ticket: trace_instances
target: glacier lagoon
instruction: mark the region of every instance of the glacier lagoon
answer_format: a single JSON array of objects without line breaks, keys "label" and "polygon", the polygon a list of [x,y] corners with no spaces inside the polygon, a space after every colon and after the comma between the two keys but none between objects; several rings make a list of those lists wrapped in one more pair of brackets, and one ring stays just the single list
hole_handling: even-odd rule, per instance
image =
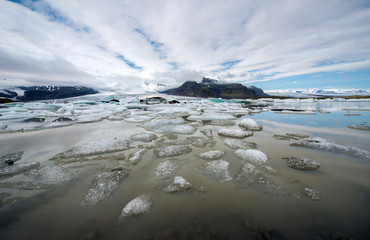
[{"label": "glacier lagoon", "polygon": [[369,239],[368,224],[370,220],[370,103],[369,99],[288,99],[284,100],[272,99],[250,100],[249,104],[235,100],[205,99],[174,97],[180,104],[141,105],[139,100],[145,96],[115,96],[120,102],[103,103],[100,95],[51,101],[3,104],[0,110],[0,204],[0,237],[4,239],[254,239]]}]

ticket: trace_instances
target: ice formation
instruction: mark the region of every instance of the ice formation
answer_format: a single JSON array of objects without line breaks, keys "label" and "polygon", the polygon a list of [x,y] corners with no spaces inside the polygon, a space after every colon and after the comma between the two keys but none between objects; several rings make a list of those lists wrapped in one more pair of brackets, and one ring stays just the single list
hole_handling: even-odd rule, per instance
[{"label": "ice formation", "polygon": [[74,178],[74,175],[65,168],[58,166],[45,166],[35,169],[33,169],[26,173],[26,175],[35,179],[37,179],[49,182],[59,182],[68,181]]},{"label": "ice formation", "polygon": [[137,141],[148,142],[150,142],[157,139],[159,137],[156,134],[152,133],[139,133],[141,134],[136,134],[131,136],[130,139]]},{"label": "ice formation", "polygon": [[167,160],[167,161],[160,163],[155,169],[155,170],[154,174],[157,179],[164,179],[169,178],[173,175],[175,170],[179,167],[179,163],[178,165],[177,160]]},{"label": "ice formation", "polygon": [[128,159],[128,162],[132,164],[136,164],[141,160],[143,155],[144,155],[147,150],[148,149],[145,148],[141,149],[132,154],[131,153]]},{"label": "ice formation", "polygon": [[35,190],[46,189],[52,186],[53,185],[42,183],[36,183],[19,181],[17,182],[11,182],[1,181],[0,184],[0,188],[7,188],[23,190]]},{"label": "ice formation", "polygon": [[202,166],[198,168],[198,172],[208,177],[220,182],[227,182],[232,180],[233,179],[230,175],[228,168],[229,164],[229,162],[222,160],[215,160],[206,163],[202,165]]},{"label": "ice formation", "polygon": [[253,149],[257,147],[257,144],[253,142],[250,142],[243,140],[229,138],[225,138],[227,139],[224,139],[225,144],[231,148],[236,149]]},{"label": "ice formation", "polygon": [[121,169],[123,170],[104,172],[100,173],[95,176],[90,185],[88,192],[83,199],[81,203],[82,206],[90,207],[95,205],[99,202],[105,199],[111,195],[119,186],[122,181],[129,175],[130,171],[127,169]]},{"label": "ice formation", "polygon": [[164,158],[165,157],[169,157],[181,155],[189,153],[192,151],[192,148],[188,146],[167,146],[155,149],[154,150],[154,154],[158,157]]},{"label": "ice formation", "polygon": [[177,176],[174,178],[174,182],[162,190],[169,193],[177,192],[181,192],[186,190],[192,187],[192,184],[188,181],[182,177],[181,176]]},{"label": "ice formation", "polygon": [[295,141],[290,144],[291,146],[311,148],[326,151],[335,152],[337,153],[349,155],[349,156],[361,159],[370,161],[370,152],[365,150],[350,146],[344,145],[338,143],[332,142],[326,139],[317,137],[313,137],[315,138],[305,138],[298,140]]},{"label": "ice formation", "polygon": [[193,134],[196,130],[196,128],[192,126],[188,125],[163,125],[165,126],[160,126],[155,128],[150,131],[152,131],[159,134]]},{"label": "ice formation", "polygon": [[253,132],[249,131],[245,131],[238,129],[220,129],[218,132],[219,135],[221,136],[237,138],[245,138],[253,135]]},{"label": "ice formation", "polygon": [[212,143],[209,140],[203,137],[188,137],[187,139],[191,144],[191,145],[195,147],[202,148],[206,147],[208,143]]},{"label": "ice formation", "polygon": [[211,129],[204,129],[200,131],[202,134],[208,138],[213,138],[213,134]]},{"label": "ice formation", "polygon": [[287,133],[284,135],[277,134],[273,135],[274,138],[280,140],[289,140],[287,141],[294,140],[299,140],[305,138],[309,138],[309,135],[301,134],[289,133]]},{"label": "ice formation", "polygon": [[0,168],[0,177],[2,177],[16,175],[20,174],[31,169],[36,168],[41,164],[37,162],[24,162],[22,163],[18,163]]},{"label": "ice formation", "polygon": [[135,198],[128,203],[126,205],[123,209],[119,220],[123,220],[128,217],[143,214],[150,210],[150,209],[152,205],[152,196],[148,194],[143,194]]},{"label": "ice formation", "polygon": [[267,162],[268,159],[266,155],[262,151],[254,149],[239,149],[235,151],[235,155],[240,158],[244,160],[246,160],[252,163],[259,165],[261,165]]},{"label": "ice formation", "polygon": [[226,153],[226,152],[218,150],[212,150],[214,151],[210,151],[200,154],[200,156],[201,158],[207,160],[214,160],[221,159]]},{"label": "ice formation", "polygon": [[246,130],[255,131],[261,131],[263,127],[256,122],[255,120],[251,119],[242,119],[238,124],[239,126],[246,129]]},{"label": "ice formation", "polygon": [[304,194],[309,198],[314,201],[319,201],[321,199],[320,192],[316,190],[306,187],[305,187],[303,191]]},{"label": "ice formation", "polygon": [[201,115],[193,115],[188,117],[187,119],[191,121],[200,120],[232,120],[236,119],[236,117],[230,114],[214,113],[205,113]]},{"label": "ice formation", "polygon": [[288,160],[288,167],[300,170],[315,170],[319,168],[320,167],[320,163],[317,162],[307,158],[300,158],[294,157],[291,157],[287,158],[283,158]]},{"label": "ice formation", "polygon": [[20,152],[11,153],[4,155],[0,157],[0,167],[6,166],[14,164],[14,162],[19,161],[22,157],[24,153],[24,151],[18,151]]},{"label": "ice formation", "polygon": [[53,159],[61,159],[78,157],[105,153],[118,151],[127,150],[129,147],[129,141],[125,139],[117,138],[107,138],[109,139],[104,139],[99,141],[87,143],[82,145],[76,146],[65,152],[56,155]]}]

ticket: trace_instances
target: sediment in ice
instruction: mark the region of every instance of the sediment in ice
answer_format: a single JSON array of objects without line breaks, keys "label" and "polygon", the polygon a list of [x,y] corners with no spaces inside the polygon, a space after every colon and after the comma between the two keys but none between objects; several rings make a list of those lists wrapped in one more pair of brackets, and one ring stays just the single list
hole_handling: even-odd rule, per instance
[{"label": "sediment in ice", "polygon": [[112,171],[103,172],[96,175],[90,184],[88,192],[82,200],[81,205],[88,207],[94,206],[101,201],[109,197],[119,186],[122,181],[129,175],[130,171],[124,168],[122,170]]},{"label": "sediment in ice", "polygon": [[18,163],[0,168],[0,177],[4,177],[16,175],[20,174],[31,169],[39,167],[40,163],[36,162],[24,162],[22,163]]},{"label": "sediment in ice", "polygon": [[139,150],[134,153],[130,154],[128,159],[127,161],[132,164],[136,164],[141,160],[143,155],[144,155],[147,150],[148,149],[144,148]]},{"label": "sediment in ice", "polygon": [[299,139],[309,138],[309,135],[302,134],[288,133],[284,134],[286,135],[281,135],[277,134],[273,135],[274,138],[278,140],[289,140],[287,141],[294,140],[301,140]]},{"label": "sediment in ice", "polygon": [[135,198],[128,203],[126,205],[123,209],[119,218],[120,222],[121,221],[128,217],[133,216],[140,215],[145,213],[150,210],[150,209],[152,205],[152,196],[148,194],[143,194]]},{"label": "sediment in ice", "polygon": [[214,160],[221,159],[226,153],[226,152],[218,150],[212,150],[214,151],[210,151],[200,154],[200,157],[205,160]]},{"label": "sediment in ice", "polygon": [[254,149],[258,146],[257,145],[255,142],[250,142],[243,140],[237,139],[228,138],[224,139],[225,144],[231,148],[236,149]]},{"label": "sediment in ice", "polygon": [[251,119],[242,119],[242,120],[238,122],[239,127],[245,128],[246,130],[255,131],[261,131],[263,127],[256,122],[255,120]]},{"label": "sediment in ice", "polygon": [[291,169],[292,168],[300,170],[315,170],[319,168],[320,167],[320,163],[317,162],[307,158],[298,157],[300,158],[294,157],[289,157],[287,158],[282,158],[285,159],[288,161],[288,165]]},{"label": "sediment in ice", "polygon": [[200,131],[202,134],[208,138],[213,138],[213,134],[211,129],[204,129]]},{"label": "sediment in ice", "polygon": [[249,131],[245,131],[238,129],[221,129],[218,131],[218,135],[226,137],[241,138],[245,138],[253,135],[253,132]]},{"label": "sediment in ice", "polygon": [[173,159],[160,163],[155,169],[154,174],[155,178],[160,179],[165,179],[169,178],[174,175],[175,170],[179,168],[179,164],[178,160],[174,159]]},{"label": "sediment in ice", "polygon": [[51,182],[62,182],[72,180],[75,176],[69,171],[65,168],[58,166],[45,166],[35,169],[33,169],[26,173],[26,175],[32,178],[44,181]]},{"label": "sediment in ice", "polygon": [[232,180],[232,176],[231,178],[228,168],[229,164],[229,162],[222,160],[216,160],[208,162],[207,162],[197,169],[199,173],[200,173],[219,182],[227,182]]},{"label": "sediment in ice", "polygon": [[239,149],[235,151],[235,155],[240,158],[242,159],[258,165],[261,165],[266,163],[268,159],[266,155],[262,151],[254,149]]},{"label": "sediment in ice", "polygon": [[148,142],[150,142],[157,139],[159,137],[156,134],[152,133],[139,133],[141,134],[136,134],[131,136],[130,139],[137,141]]},{"label": "sediment in ice", "polygon": [[190,142],[191,145],[195,147],[202,148],[206,147],[208,144],[212,144],[212,140],[211,142],[210,140],[203,137],[188,137],[186,140]]},{"label": "sediment in ice", "polygon": [[370,152],[365,150],[350,146],[332,142],[326,139],[317,137],[313,137],[315,138],[305,138],[298,140],[295,141],[290,144],[291,146],[312,148],[320,150],[333,152],[341,154],[345,154],[349,156],[361,159],[370,161]]},{"label": "sediment in ice", "polygon": [[308,198],[314,201],[318,201],[321,200],[321,196],[319,191],[317,190],[312,189],[307,187],[306,186],[303,190],[304,195]]},{"label": "sediment in ice", "polygon": [[166,146],[164,147],[158,148],[153,151],[156,156],[162,158],[176,156],[186,154],[191,152],[192,150],[192,148],[188,146]]},{"label": "sediment in ice", "polygon": [[191,188],[192,186],[192,184],[188,181],[182,177],[180,176],[176,176],[174,179],[173,183],[168,186],[162,190],[169,193],[180,192],[184,191]]}]

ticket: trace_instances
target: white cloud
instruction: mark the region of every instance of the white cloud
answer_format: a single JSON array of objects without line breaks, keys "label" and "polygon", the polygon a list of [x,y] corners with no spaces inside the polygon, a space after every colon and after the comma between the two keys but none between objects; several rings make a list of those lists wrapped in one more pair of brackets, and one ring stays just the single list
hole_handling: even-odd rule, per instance
[{"label": "white cloud", "polygon": [[227,1],[217,0],[213,1],[145,0],[130,1],[112,0],[103,1],[93,0],[69,0],[59,1],[45,0],[34,3],[30,2],[23,5],[0,0],[0,78],[17,79],[33,84],[37,81],[41,83],[60,84],[76,83],[104,87],[115,87],[121,89],[129,89],[133,86],[139,88],[142,81],[151,81],[156,83],[177,84],[187,80],[199,80],[203,75],[230,81],[254,82],[276,80],[283,77],[330,71],[347,71],[370,68],[370,7],[366,1],[324,1],[314,0],[256,1],[234,0]]}]

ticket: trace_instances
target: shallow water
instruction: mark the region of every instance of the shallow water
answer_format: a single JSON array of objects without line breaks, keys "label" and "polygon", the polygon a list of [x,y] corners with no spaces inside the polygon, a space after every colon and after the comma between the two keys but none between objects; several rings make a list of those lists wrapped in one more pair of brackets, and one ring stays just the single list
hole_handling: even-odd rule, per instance
[{"label": "shallow water", "polygon": [[[200,148],[192,146],[192,152],[178,156],[163,158],[156,157],[151,147],[136,165],[129,165],[126,159],[147,143],[132,141],[130,150],[78,158],[68,163],[49,160],[54,156],[75,146],[108,138],[127,138],[138,133],[149,132],[137,123],[107,120],[58,128],[26,132],[0,133],[0,156],[22,150],[26,151],[20,162],[37,161],[43,166],[57,164],[70,170],[76,176],[72,181],[57,183],[47,190],[22,190],[11,188],[0,188],[0,192],[12,193],[11,198],[22,197],[22,201],[0,209],[0,239],[334,239],[339,236],[357,239],[369,239],[370,205],[370,162],[343,154],[307,148],[289,146],[290,142],[273,138],[274,134],[296,133],[325,138],[338,143],[370,151],[370,137],[367,131],[348,129],[348,125],[370,124],[370,102],[344,102],[324,101],[310,103],[297,101],[293,102],[275,102],[273,107],[265,107],[260,114],[245,115],[238,119],[252,118],[264,127],[245,140],[257,143],[257,149],[265,153],[269,158],[266,165],[276,170],[278,175],[262,171],[263,175],[289,192],[289,196],[277,196],[264,193],[261,189],[241,188],[235,180],[221,183],[198,172],[198,168],[207,161],[200,158],[199,154],[212,150],[226,151],[222,159],[229,162],[229,175],[234,178],[246,161],[239,158],[234,154],[235,150],[224,145],[224,137],[218,136],[217,131],[222,128],[238,129],[236,124],[232,126],[198,125],[196,133],[189,135],[158,135],[171,145],[190,136],[204,137],[200,130],[211,129],[216,143]],[[97,173],[121,166],[131,169],[131,173],[110,196],[92,207],[81,207],[81,201],[88,191],[91,181]],[[183,99],[182,108],[190,109],[188,114],[157,115],[161,110],[175,108],[169,105],[149,106],[148,111],[129,110],[132,116],[136,113],[165,118],[195,114],[210,112],[214,115],[249,110],[236,103],[212,103],[205,100]],[[131,200],[143,193],[153,194],[153,206],[147,213],[118,221],[123,207]],[[319,170],[303,171],[289,168],[286,160],[281,158],[294,156],[309,158],[321,164]],[[170,179],[157,179],[154,174],[155,169],[160,163],[172,159],[180,165]],[[192,189],[170,194],[161,190],[173,181],[174,176],[182,176],[192,184]],[[269,110],[274,107],[332,111],[328,114],[304,115],[298,113],[280,114]],[[25,181],[37,183],[42,181],[33,179],[21,173],[14,176],[0,179],[9,182]],[[318,190],[321,197],[320,201],[312,201],[301,192],[306,187]],[[349,111],[354,114],[360,112],[362,116],[343,116]],[[15,125],[23,123],[13,120]],[[202,186],[206,191],[198,191]],[[6,124],[13,124],[8,119]],[[195,122],[184,122],[189,125]]]}]

